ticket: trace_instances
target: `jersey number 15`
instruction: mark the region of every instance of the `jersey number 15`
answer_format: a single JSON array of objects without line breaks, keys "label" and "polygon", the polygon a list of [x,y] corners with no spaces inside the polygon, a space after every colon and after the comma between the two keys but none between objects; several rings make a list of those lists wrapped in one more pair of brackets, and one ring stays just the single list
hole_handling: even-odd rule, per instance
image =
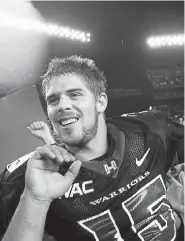
[{"label": "jersey number 15", "polygon": [[[131,197],[125,201],[121,204],[123,209],[127,214],[129,218],[131,223],[131,227],[134,233],[138,236],[140,240],[145,241],[162,241],[166,240],[171,241],[175,240],[176,235],[175,220],[171,209],[166,199],[165,192],[165,186],[160,174],[157,177],[148,183],[140,189]],[[93,235],[96,241],[124,241],[117,225],[109,209],[99,214],[78,222],[81,226]]]}]

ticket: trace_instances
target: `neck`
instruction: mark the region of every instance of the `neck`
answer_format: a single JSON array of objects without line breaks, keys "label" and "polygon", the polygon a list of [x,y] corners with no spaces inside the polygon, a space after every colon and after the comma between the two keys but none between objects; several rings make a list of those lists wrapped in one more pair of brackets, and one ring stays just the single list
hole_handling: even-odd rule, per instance
[{"label": "neck", "polygon": [[107,127],[104,118],[100,119],[99,118],[98,128],[96,136],[83,147],[74,147],[68,146],[66,145],[67,150],[73,154],[75,156],[76,160],[80,160],[83,162],[85,162],[94,159],[103,155],[107,153],[108,151],[108,144],[107,131]]}]

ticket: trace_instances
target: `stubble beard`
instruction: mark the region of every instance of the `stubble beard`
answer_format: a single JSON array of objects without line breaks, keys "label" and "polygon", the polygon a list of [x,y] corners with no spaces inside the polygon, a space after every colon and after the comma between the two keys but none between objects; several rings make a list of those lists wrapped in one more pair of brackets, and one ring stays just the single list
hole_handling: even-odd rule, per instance
[{"label": "stubble beard", "polygon": [[88,128],[87,129],[85,125],[83,125],[82,130],[80,136],[82,137],[79,137],[79,133],[76,137],[75,135],[71,136],[71,138],[63,138],[61,133],[55,130],[55,135],[59,142],[67,145],[73,147],[81,148],[83,147],[96,136],[98,128],[98,124],[99,116],[96,110],[95,115],[95,119],[93,125]]}]

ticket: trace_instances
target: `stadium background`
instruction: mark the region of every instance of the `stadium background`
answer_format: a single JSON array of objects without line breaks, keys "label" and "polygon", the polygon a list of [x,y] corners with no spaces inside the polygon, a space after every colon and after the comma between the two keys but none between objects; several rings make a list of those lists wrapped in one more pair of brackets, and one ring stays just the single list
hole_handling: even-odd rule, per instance
[{"label": "stadium background", "polygon": [[108,90],[109,103],[107,111],[107,116],[117,115],[130,112],[141,111],[155,108],[166,112],[179,122],[184,123],[184,45],[178,46],[167,46],[159,48],[150,48],[145,41],[150,35],[159,35],[184,33],[184,2],[91,2],[36,2],[18,3],[15,8],[14,2],[1,4],[1,11],[11,13],[12,8],[15,16],[29,16],[50,23],[55,23],[91,33],[91,41],[84,43],[50,35],[44,35],[7,26],[0,25],[1,34],[0,43],[0,120],[0,150],[1,154],[0,169],[10,162],[34,150],[41,143],[32,136],[25,127],[34,121],[41,120],[47,121],[45,102],[41,93],[41,84],[39,76],[45,72],[50,59],[56,56],[63,57],[75,54],[84,56],[93,59],[99,67],[104,71],[108,81],[109,91]]}]

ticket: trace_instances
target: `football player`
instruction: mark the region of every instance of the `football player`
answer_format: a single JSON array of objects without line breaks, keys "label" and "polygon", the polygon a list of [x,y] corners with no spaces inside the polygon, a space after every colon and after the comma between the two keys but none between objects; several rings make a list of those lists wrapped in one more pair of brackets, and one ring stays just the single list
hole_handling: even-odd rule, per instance
[{"label": "football player", "polygon": [[52,60],[43,79],[43,89],[47,104],[47,112],[55,132],[62,141],[63,145],[48,145],[37,148],[28,161],[17,165],[13,163],[1,173],[1,211],[0,219],[3,241],[22,241],[29,240],[42,241],[44,230],[58,241],[83,241],[87,240],[106,241],[140,240],[145,241],[171,241],[177,238],[176,223],[172,207],[166,197],[165,176],[171,166],[179,144],[183,137],[183,126],[173,121],[160,112],[154,111],[148,111],[136,113],[105,119],[105,111],[107,106],[106,79],[102,71],[98,69],[92,60],[75,56],[67,58]]},{"label": "football player", "polygon": [[[178,230],[181,224],[181,220],[182,220],[184,224],[184,162],[183,164],[179,164],[171,167],[166,176],[167,198],[170,202],[173,208],[173,209],[177,211],[172,213],[174,214],[176,221],[176,226]],[[41,140],[44,144],[52,145],[55,143],[55,139],[53,138],[48,125],[44,122],[42,121],[38,121],[33,123],[28,127],[27,128],[31,131],[32,135],[36,137]],[[53,239],[53,237],[48,235],[49,234],[44,233],[44,236],[43,241],[48,241]],[[183,228],[177,231],[179,231],[178,235],[178,239],[179,241],[183,239]],[[174,163],[178,163],[178,157],[176,154],[175,158]],[[177,214],[177,212],[180,216],[180,219]]]},{"label": "football player", "polygon": [[[179,164],[171,167],[166,176],[167,198],[170,202],[174,210],[176,210],[180,216],[180,220],[179,217],[174,211],[174,213],[176,221],[176,226],[178,230],[179,228],[182,220],[184,224],[184,162],[183,164]],[[48,125],[45,122],[41,121],[37,121],[33,123],[28,127],[27,127],[31,132],[33,136],[37,137],[39,139],[45,144],[51,145],[55,143],[56,142],[52,135]],[[46,240],[50,240],[52,237],[45,233],[44,232],[45,238],[44,236],[44,241]],[[174,163],[178,163],[178,156],[176,155],[174,159]],[[182,237],[180,240],[180,236],[184,235],[179,233],[178,236],[178,241],[182,240]],[[182,233],[183,228],[179,229]]]}]

